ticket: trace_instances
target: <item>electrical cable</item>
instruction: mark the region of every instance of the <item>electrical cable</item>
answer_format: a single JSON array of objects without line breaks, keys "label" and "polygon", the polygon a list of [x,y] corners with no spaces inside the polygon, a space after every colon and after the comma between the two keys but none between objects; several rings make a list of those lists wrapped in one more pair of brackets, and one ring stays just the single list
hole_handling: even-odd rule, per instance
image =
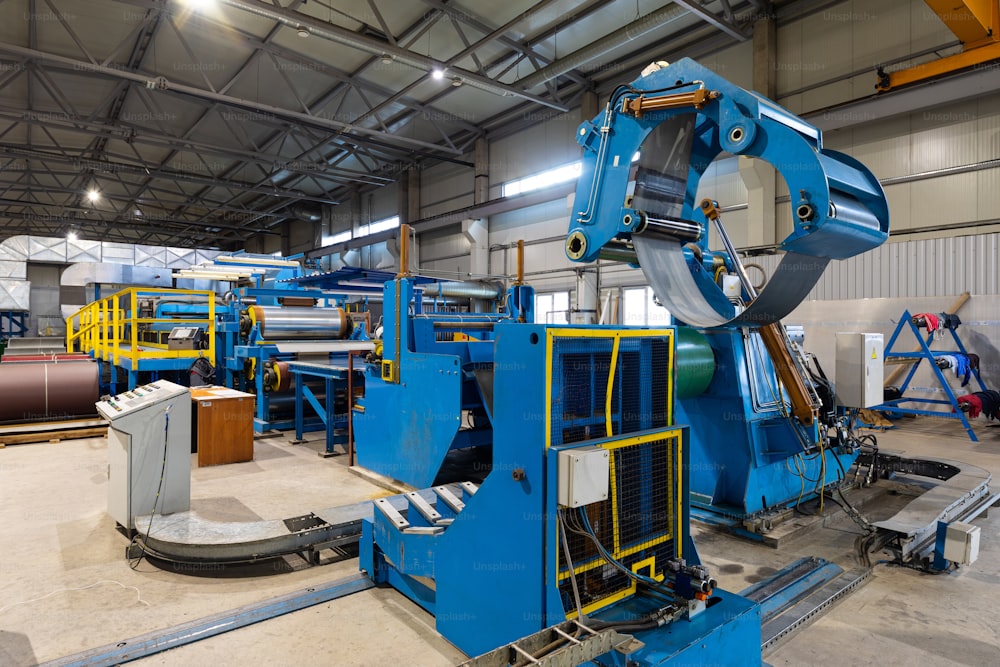
[{"label": "electrical cable", "polygon": [[577,617],[581,622],[584,618],[579,591],[577,582],[575,569],[569,547],[563,509],[559,509],[558,515],[560,526],[560,533],[563,551],[570,577],[572,591],[577,612]]},{"label": "electrical cable", "polygon": [[58,589],[42,596],[9,604],[0,608],[0,614],[1,614],[15,607],[25,605],[44,600],[54,595],[65,592],[71,592],[87,590],[103,584],[115,584],[126,590],[130,589],[136,591],[137,595],[137,602],[141,603],[147,606],[152,606],[146,600],[142,599],[140,590],[134,586],[128,586],[116,580],[103,579],[89,585],[80,587],[71,587]]},{"label": "electrical cable", "polygon": [[[172,405],[168,404],[164,411],[165,424],[164,431],[163,454],[159,482],[151,511],[146,533],[147,538],[150,537],[152,524],[156,509],[157,504],[161,494],[167,461],[169,426],[169,413]],[[129,566],[132,570],[136,570],[141,563],[147,552],[145,545],[138,541],[138,535],[134,535],[129,546],[138,545],[140,549],[140,556],[133,562],[130,559]]]}]

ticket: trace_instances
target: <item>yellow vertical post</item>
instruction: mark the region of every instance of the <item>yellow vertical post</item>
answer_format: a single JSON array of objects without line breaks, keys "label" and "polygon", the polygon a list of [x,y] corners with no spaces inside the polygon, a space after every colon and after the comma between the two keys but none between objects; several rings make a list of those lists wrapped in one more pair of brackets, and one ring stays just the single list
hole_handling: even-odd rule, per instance
[{"label": "yellow vertical post", "polygon": [[400,252],[399,259],[399,271],[396,277],[407,277],[410,275],[409,268],[409,247],[411,227],[407,224],[401,224],[399,234],[399,248]]},{"label": "yellow vertical post", "polygon": [[208,307],[209,319],[207,330],[209,339],[209,360],[214,367],[216,360],[216,352],[215,348],[216,344],[215,327],[215,293],[210,291],[207,294],[209,305]]},{"label": "yellow vertical post", "polygon": [[131,368],[136,371],[138,360],[138,331],[137,322],[138,312],[137,307],[138,303],[137,296],[137,292],[134,288],[128,290],[129,294],[130,308],[129,316],[130,328],[130,354]]},{"label": "yellow vertical post", "polygon": [[524,241],[522,239],[517,241],[516,262],[516,278],[515,285],[522,285],[524,282]]}]

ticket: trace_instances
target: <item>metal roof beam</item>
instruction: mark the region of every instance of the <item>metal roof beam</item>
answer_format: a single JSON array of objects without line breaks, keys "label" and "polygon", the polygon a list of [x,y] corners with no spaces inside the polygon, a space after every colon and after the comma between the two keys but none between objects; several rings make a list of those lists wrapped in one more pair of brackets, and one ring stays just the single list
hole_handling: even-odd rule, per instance
[{"label": "metal roof beam", "polygon": [[[217,0],[222,4],[280,22],[294,29],[305,27],[311,34],[379,56],[383,54],[391,55],[398,61],[426,72],[448,68],[447,63],[386,42],[380,41],[327,22],[315,19],[305,14],[286,10],[258,0]],[[468,85],[499,95],[512,95],[523,98],[544,106],[556,108],[561,111],[569,111],[564,106],[512,86],[495,81],[483,75],[453,66],[452,70]]]},{"label": "metal roof beam", "polygon": [[5,42],[0,42],[0,52],[26,57],[54,68],[76,73],[84,72],[101,75],[114,79],[125,79],[141,84],[150,90],[169,91],[182,95],[219,103],[248,111],[264,113],[291,122],[300,123],[326,130],[332,130],[355,136],[359,142],[373,137],[425,149],[454,154],[450,149],[439,145],[371,129],[356,126],[336,120],[306,114],[275,106],[225,95],[188,85],[169,81],[165,77],[142,74],[90,63]]},{"label": "metal roof beam", "polygon": [[325,198],[311,196],[304,193],[278,188],[265,188],[245,183],[198,176],[182,172],[164,169],[150,170],[144,166],[106,160],[87,159],[81,156],[63,155],[10,144],[0,144],[1,148],[9,154],[73,165],[80,169],[82,173],[92,173],[96,175],[103,172],[118,173],[129,173],[139,175],[154,175],[169,180],[207,185],[214,187],[227,188],[245,192],[324,204],[337,204],[338,202]]}]

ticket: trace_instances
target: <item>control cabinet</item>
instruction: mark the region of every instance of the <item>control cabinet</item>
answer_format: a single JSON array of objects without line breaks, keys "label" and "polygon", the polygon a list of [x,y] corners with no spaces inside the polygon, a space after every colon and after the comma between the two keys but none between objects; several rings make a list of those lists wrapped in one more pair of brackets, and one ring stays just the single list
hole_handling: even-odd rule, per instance
[{"label": "control cabinet", "polygon": [[163,380],[158,380],[96,403],[96,407],[101,416],[109,422],[108,439],[109,468],[108,513],[117,523],[130,532],[135,528],[135,517],[154,513],[161,514],[190,510],[191,422],[191,403],[188,388]]},{"label": "control cabinet", "polygon": [[835,387],[837,402],[841,406],[849,408],[865,408],[881,404],[883,400],[883,383],[884,369],[883,336],[878,333],[857,333],[837,332],[836,337],[836,364]]}]

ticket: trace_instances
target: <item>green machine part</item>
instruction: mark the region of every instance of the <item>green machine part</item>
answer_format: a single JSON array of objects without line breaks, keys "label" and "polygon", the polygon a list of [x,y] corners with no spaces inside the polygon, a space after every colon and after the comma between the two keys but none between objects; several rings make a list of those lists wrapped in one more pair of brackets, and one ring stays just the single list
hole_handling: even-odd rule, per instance
[{"label": "green machine part", "polygon": [[677,326],[675,337],[675,397],[681,399],[699,395],[707,389],[714,375],[716,368],[715,356],[706,336],[691,327]]}]

